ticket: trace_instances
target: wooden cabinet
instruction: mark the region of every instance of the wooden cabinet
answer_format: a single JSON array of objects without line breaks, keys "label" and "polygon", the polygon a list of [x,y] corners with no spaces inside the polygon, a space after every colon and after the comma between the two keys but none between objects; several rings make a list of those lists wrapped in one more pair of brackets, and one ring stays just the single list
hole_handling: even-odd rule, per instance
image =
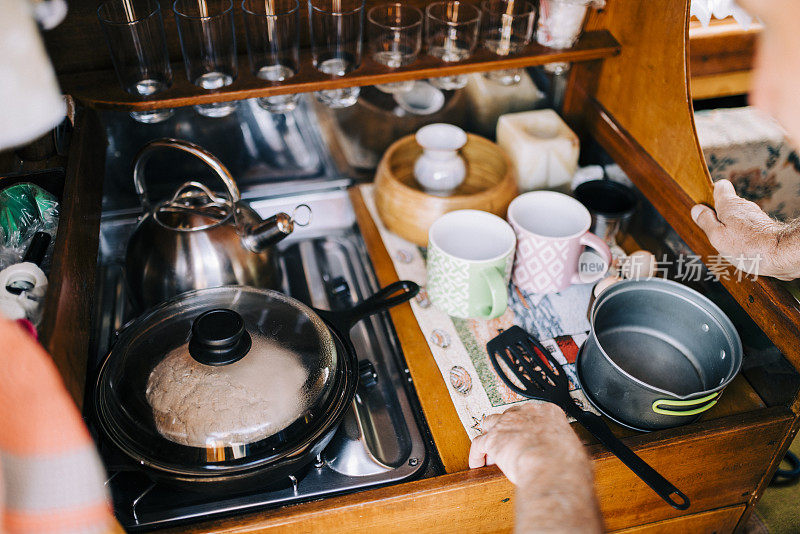
[{"label": "wooden cabinet", "polygon": [[721,20],[712,20],[708,27],[704,27],[696,20],[691,21],[689,30],[690,44],[691,89],[693,99],[701,99],[746,94],[749,90],[757,40],[763,28],[761,24],[756,22],[746,29],[731,18]]},{"label": "wooden cabinet", "polygon": [[[96,260],[105,140],[93,108],[146,109],[393,81],[564,61],[573,62],[563,114],[578,132],[601,143],[690,247],[705,259],[715,252],[688,216],[694,202],[711,202],[711,183],[695,134],[688,83],[688,0],[608,1],[606,9],[589,17],[588,32],[573,50],[554,51],[531,45],[522,55],[500,60],[480,54],[467,63],[446,66],[426,57],[401,71],[389,71],[368,62],[352,74],[336,80],[323,79],[306,68],[295,80],[283,86],[264,86],[243,74],[238,82],[218,94],[200,94],[187,83],[179,64],[175,65],[176,85],[159,100],[135,103],[117,87],[93,11],[77,4],[63,28],[50,36],[48,43],[64,87],[81,105],[67,171],[62,227],[59,231],[42,336],[79,405],[83,397]],[[696,423],[676,429],[640,434],[615,428],[628,444],[693,499],[688,513],[677,512],[661,501],[614,457],[581,432],[595,461],[598,493],[608,530],[624,532],[729,532],[749,514],[797,430],[800,404],[795,390],[785,399],[770,402],[743,377],[738,378],[717,406]],[[347,532],[379,529],[385,532],[431,531],[510,531],[513,518],[513,488],[497,469],[467,470],[468,439],[459,422],[441,376],[408,304],[393,309],[390,313],[446,475],[193,526],[186,531],[236,531],[285,530]],[[795,369],[800,369],[800,306],[776,281],[764,279],[738,281],[734,275],[724,282],[725,287],[782,352]],[[380,284],[388,284],[398,278],[358,190],[350,195]],[[246,72],[246,60],[242,57],[241,72]]]}]

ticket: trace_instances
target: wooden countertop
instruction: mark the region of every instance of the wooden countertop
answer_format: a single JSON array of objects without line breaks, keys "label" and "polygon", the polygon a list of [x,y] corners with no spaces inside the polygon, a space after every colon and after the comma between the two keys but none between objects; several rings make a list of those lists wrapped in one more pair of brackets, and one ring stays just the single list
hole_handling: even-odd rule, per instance
[{"label": "wooden countertop", "polygon": [[[689,426],[650,433],[639,433],[614,426],[615,433],[649,463],[693,499],[688,516],[668,506],[616,458],[579,429],[575,429],[587,445],[595,466],[595,485],[608,531],[633,532],[711,531],[731,532],[767,468],[773,449],[791,427],[795,416],[785,407],[766,407],[742,376],[731,384],[719,404],[698,422]],[[458,419],[444,382],[408,303],[391,309],[390,313],[439,455],[448,473],[444,475],[291,506],[210,521],[170,531],[193,533],[231,531],[241,532],[290,531],[339,533],[432,531],[453,532],[509,532],[513,524],[514,490],[508,481],[494,466],[470,470],[467,466],[468,439]],[[398,279],[392,263],[358,189],[350,190],[357,218],[381,286]],[[648,525],[640,530],[635,525]]]},{"label": "wooden countertop", "polygon": [[[638,184],[693,249],[707,258],[711,248],[687,215],[691,204],[707,196],[710,184],[693,131],[689,95],[685,85],[688,0],[625,2],[618,0],[591,15],[586,29],[609,32],[615,43],[605,39],[590,52],[601,59],[574,64],[564,114],[585,133],[594,137]],[[788,406],[765,406],[744,379],[738,379],[703,420],[688,426],[646,434],[617,430],[626,443],[693,499],[689,517],[670,508],[608,452],[586,439],[595,464],[596,487],[608,531],[644,526],[643,532],[730,532],[760,494],[798,427],[798,419]],[[179,529],[187,532],[287,530],[341,532],[475,531],[510,531],[512,524],[514,489],[496,468],[465,469],[469,443],[409,305],[405,304],[390,312],[439,454],[448,473],[441,476],[295,505],[210,521]],[[56,249],[62,266],[55,269],[47,299],[50,304],[44,338],[78,403],[82,399],[85,370],[100,208],[98,177],[103,175],[104,133],[94,120],[77,124],[65,185],[67,230],[57,235]],[[796,305],[766,281],[752,284],[731,282],[725,286],[797,368],[798,313]],[[81,47],[50,46],[60,53],[61,63],[84,64],[87,57],[108,59],[91,7],[73,25],[63,24],[61,33],[84,43]],[[354,191],[353,200],[379,282],[386,285],[398,277],[358,194]],[[555,61],[556,56],[537,57],[536,62]],[[304,88],[313,91],[324,86],[313,84]],[[62,72],[87,72],[77,67]],[[246,88],[240,96],[256,95]],[[95,70],[110,70],[98,63]],[[470,63],[463,69],[479,69]]]},{"label": "wooden countertop", "polygon": [[[448,474],[468,469],[468,457],[470,442],[451,400],[449,391],[410,306],[403,306],[391,313],[415,387],[443,464]],[[380,286],[387,285],[399,279],[393,263],[381,239],[379,232],[365,204],[359,189],[353,188],[350,195]],[[726,390],[719,403],[702,417],[703,422],[738,414],[746,413],[765,408],[764,403],[744,378],[739,376]],[[624,437],[642,434],[609,422],[616,435]],[[572,425],[586,444],[596,444],[596,440],[577,424]],[[634,242],[631,247],[638,248]]]}]

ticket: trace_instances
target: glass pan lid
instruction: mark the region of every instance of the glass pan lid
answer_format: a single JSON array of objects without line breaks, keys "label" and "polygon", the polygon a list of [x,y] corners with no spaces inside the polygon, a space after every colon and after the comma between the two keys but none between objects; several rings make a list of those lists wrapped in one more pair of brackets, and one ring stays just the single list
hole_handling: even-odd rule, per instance
[{"label": "glass pan lid", "polygon": [[152,309],[124,329],[110,353],[99,376],[97,396],[100,421],[117,444],[137,459],[190,468],[246,464],[255,457],[273,453],[288,442],[301,440],[320,415],[337,382],[337,349],[329,329],[312,309],[278,292],[241,287],[223,287],[190,292]]}]

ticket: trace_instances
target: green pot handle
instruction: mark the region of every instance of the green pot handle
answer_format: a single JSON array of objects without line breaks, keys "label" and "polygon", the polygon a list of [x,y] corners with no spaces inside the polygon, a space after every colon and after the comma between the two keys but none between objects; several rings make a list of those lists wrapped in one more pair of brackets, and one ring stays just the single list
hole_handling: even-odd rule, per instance
[{"label": "green pot handle", "polygon": [[[718,402],[721,391],[717,391],[709,395],[697,399],[685,400],[659,399],[653,402],[652,407],[653,412],[663,415],[676,416],[691,416],[699,414],[706,411],[712,407]],[[693,406],[698,406],[697,408],[685,410],[672,410],[661,407],[664,406],[678,408],[685,408]]]}]

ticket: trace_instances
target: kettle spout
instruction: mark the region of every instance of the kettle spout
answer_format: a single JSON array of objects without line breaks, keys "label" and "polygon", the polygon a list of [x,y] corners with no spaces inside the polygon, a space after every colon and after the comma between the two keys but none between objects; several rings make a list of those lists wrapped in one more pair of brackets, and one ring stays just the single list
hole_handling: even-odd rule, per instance
[{"label": "kettle spout", "polygon": [[279,242],[293,232],[294,228],[294,223],[292,217],[285,213],[279,213],[259,223],[251,226],[246,229],[241,239],[243,246],[247,249],[255,253],[260,253]]}]

